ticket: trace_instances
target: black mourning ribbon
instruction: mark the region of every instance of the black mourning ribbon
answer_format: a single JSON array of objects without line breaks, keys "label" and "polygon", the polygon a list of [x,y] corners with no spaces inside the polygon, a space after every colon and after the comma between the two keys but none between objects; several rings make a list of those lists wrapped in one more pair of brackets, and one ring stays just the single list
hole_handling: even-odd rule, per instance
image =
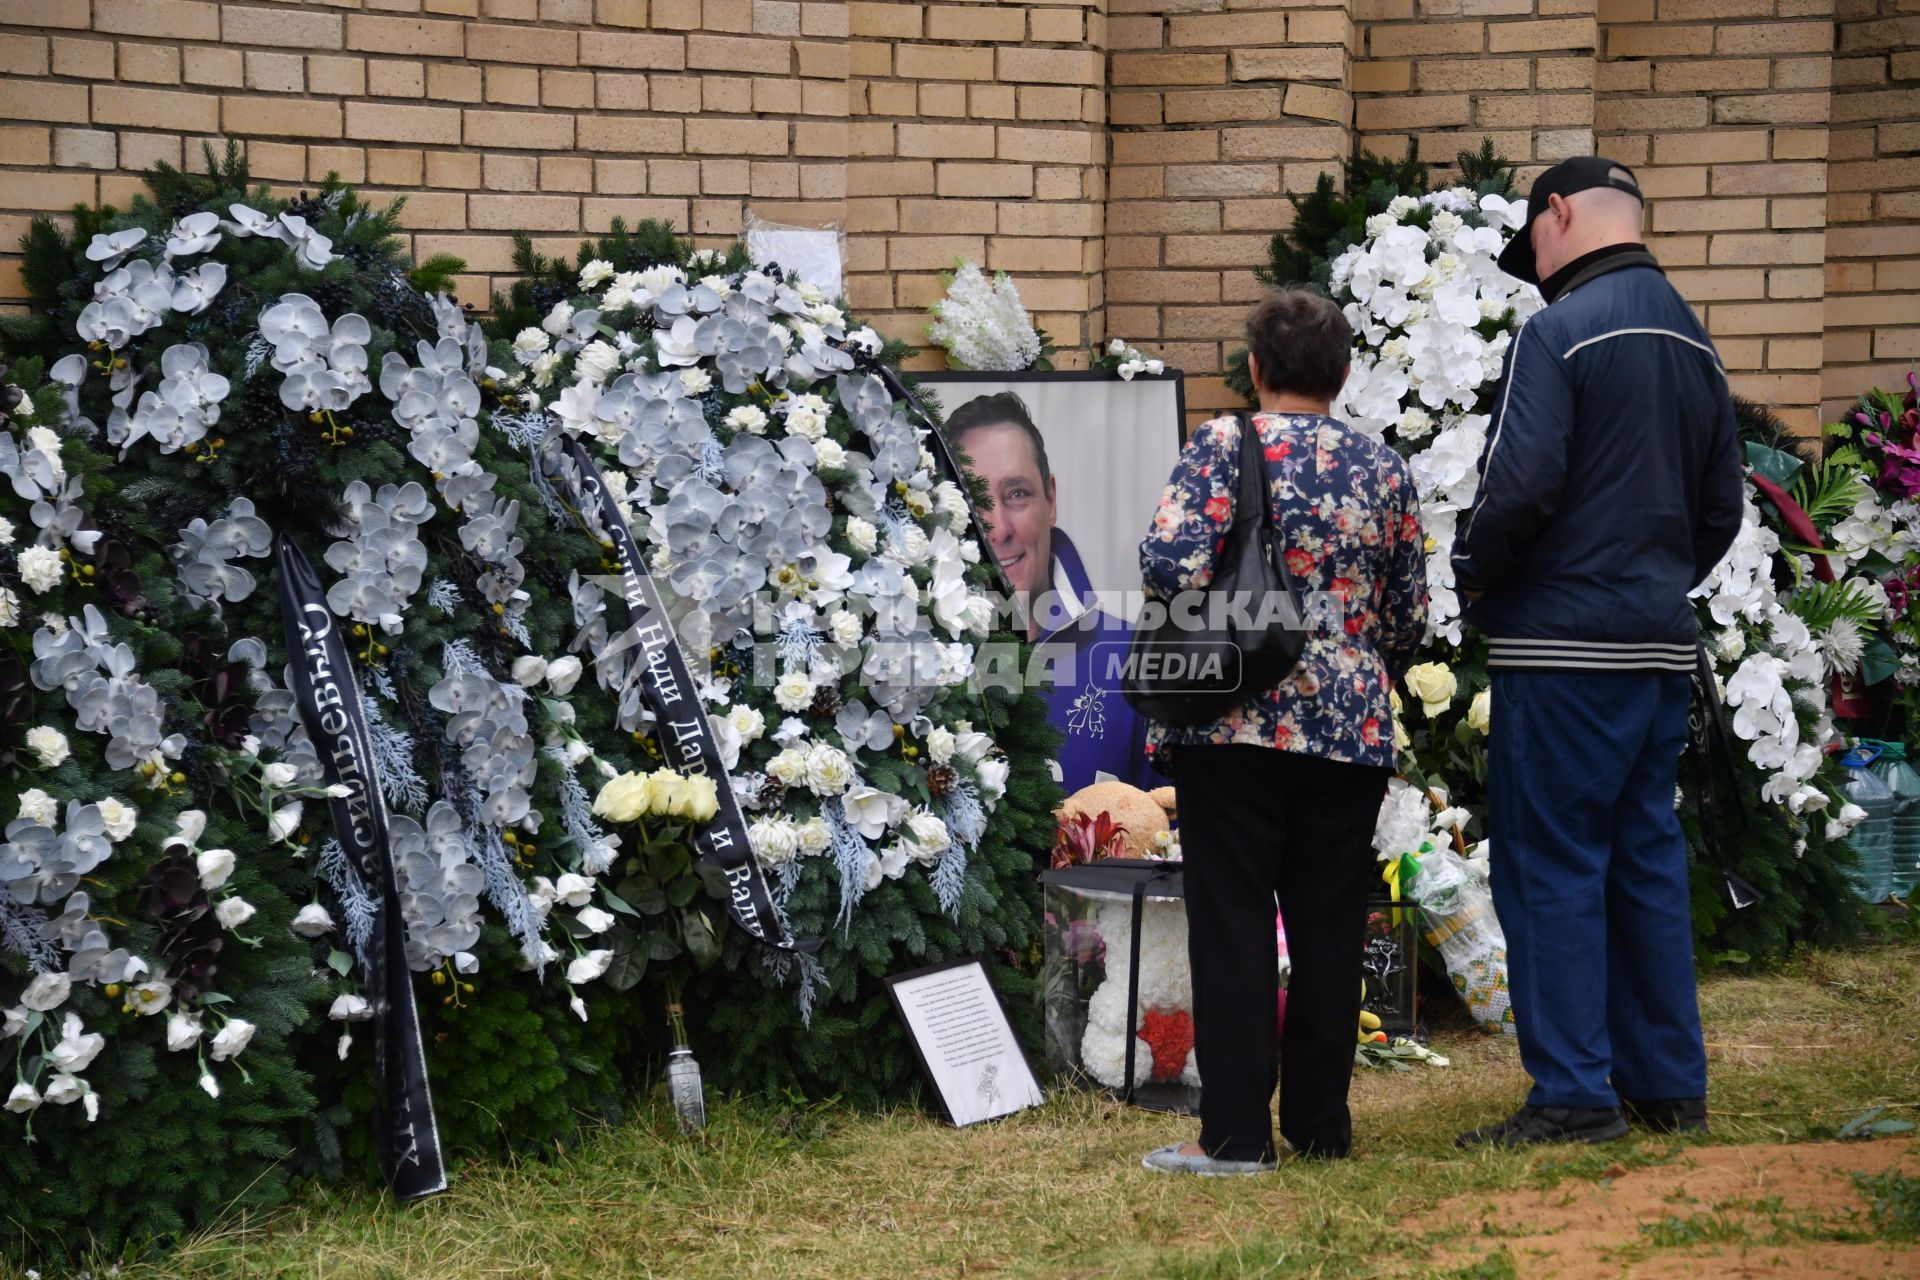
[{"label": "black mourning ribbon", "polygon": [[364,959],[375,1025],[376,1135],[380,1167],[395,1197],[406,1202],[446,1190],[448,1185],[433,1108],[389,842],[388,822],[360,693],[351,662],[315,567],[296,543],[281,536],[277,554],[283,623],[296,706],[330,785],[345,785],[349,794],[328,799],[336,836],[363,894],[375,904],[376,918]]},{"label": "black mourning ribbon", "polygon": [[713,819],[695,832],[694,844],[702,860],[720,869],[726,881],[730,918],[757,942],[782,950],[809,953],[819,950],[820,939],[793,940],[774,903],[749,842],[741,811],[674,627],[615,500],[605,487],[598,469],[578,439],[566,438],[562,447],[574,470],[571,478],[580,506],[591,509],[613,547],[630,624],[628,635],[643,657],[634,666],[669,759],[681,772],[709,776],[716,784],[718,811]]}]

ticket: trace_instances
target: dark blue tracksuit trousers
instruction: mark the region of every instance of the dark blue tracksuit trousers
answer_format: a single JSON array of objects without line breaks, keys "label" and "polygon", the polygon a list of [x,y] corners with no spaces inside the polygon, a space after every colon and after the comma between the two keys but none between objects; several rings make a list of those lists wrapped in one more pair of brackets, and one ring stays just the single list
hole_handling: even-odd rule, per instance
[{"label": "dark blue tracksuit trousers", "polygon": [[1686,850],[1675,807],[1677,765],[1685,744],[1690,677],[1679,674],[1496,670],[1492,674],[1489,830],[1493,897],[1508,944],[1511,998],[1523,1064],[1535,1082],[1528,1102],[1542,1107],[1611,1108],[1623,1098],[1649,1101],[1706,1097],[1706,1062],[1696,995]]}]

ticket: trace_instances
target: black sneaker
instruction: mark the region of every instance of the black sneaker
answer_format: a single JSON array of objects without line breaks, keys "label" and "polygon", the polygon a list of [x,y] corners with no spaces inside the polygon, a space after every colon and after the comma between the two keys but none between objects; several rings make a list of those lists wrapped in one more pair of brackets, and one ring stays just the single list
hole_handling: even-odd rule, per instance
[{"label": "black sneaker", "polygon": [[1618,1108],[1590,1109],[1547,1108],[1526,1105],[1505,1121],[1461,1134],[1455,1144],[1463,1149],[1477,1146],[1516,1147],[1559,1142],[1604,1143],[1628,1136],[1629,1126]]},{"label": "black sneaker", "polygon": [[1623,1099],[1623,1105],[1628,1119],[1634,1123],[1658,1133],[1706,1133],[1709,1129],[1707,1106],[1704,1097],[1678,1099],[1654,1100]]}]

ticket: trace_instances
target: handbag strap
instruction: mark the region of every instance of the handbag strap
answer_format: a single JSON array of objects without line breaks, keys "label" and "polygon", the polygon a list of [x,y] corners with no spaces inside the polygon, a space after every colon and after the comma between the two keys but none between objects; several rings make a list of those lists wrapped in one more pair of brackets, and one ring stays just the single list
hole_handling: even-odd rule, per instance
[{"label": "handbag strap", "polygon": [[1124,1060],[1124,1075],[1122,1101],[1130,1104],[1133,1098],[1138,1030],[1141,935],[1146,891],[1149,885],[1168,878],[1184,868],[1180,863],[1160,862],[1150,873],[1135,880],[1131,888],[1131,931],[1127,1002],[1128,1016]]},{"label": "handbag strap", "polygon": [[1274,527],[1271,494],[1266,484],[1264,449],[1260,442],[1258,428],[1250,415],[1238,410],[1234,416],[1240,432],[1240,450],[1239,471],[1234,518],[1235,525],[1250,521],[1253,517],[1251,508],[1258,507],[1261,521],[1269,530]]}]

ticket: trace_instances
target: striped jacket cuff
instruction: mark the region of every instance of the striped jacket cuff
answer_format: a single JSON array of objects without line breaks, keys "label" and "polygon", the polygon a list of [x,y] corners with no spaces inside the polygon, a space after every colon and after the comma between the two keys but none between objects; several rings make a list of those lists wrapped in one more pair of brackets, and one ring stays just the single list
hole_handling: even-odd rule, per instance
[{"label": "striped jacket cuff", "polygon": [[1628,643],[1550,639],[1491,638],[1489,662],[1490,668],[1635,672],[1652,671],[1691,674],[1697,667],[1697,646],[1690,643]]}]

